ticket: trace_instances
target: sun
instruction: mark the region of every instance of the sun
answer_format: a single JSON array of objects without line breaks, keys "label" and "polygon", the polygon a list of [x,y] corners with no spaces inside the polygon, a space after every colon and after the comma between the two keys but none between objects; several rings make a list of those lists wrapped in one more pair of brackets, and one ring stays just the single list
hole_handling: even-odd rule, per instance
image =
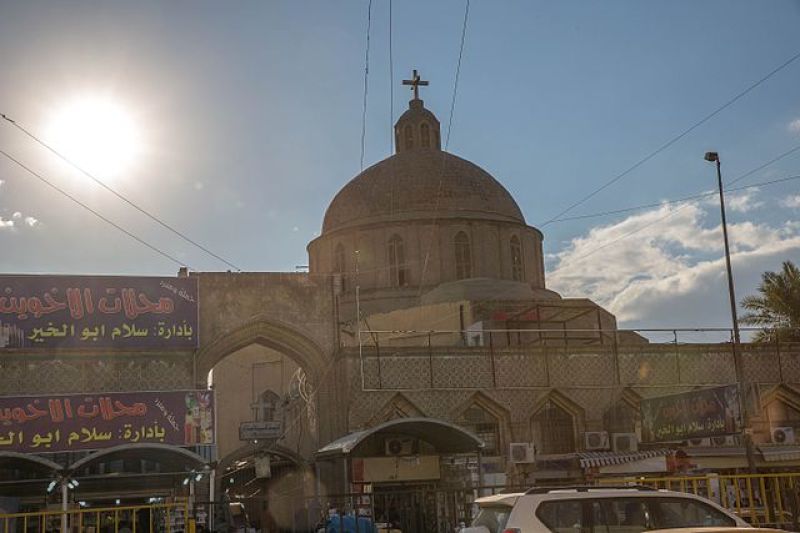
[{"label": "sun", "polygon": [[75,165],[101,179],[117,177],[132,166],[141,150],[139,131],[131,115],[122,104],[108,97],[91,96],[74,100],[55,111],[46,130],[46,140],[50,146]]}]

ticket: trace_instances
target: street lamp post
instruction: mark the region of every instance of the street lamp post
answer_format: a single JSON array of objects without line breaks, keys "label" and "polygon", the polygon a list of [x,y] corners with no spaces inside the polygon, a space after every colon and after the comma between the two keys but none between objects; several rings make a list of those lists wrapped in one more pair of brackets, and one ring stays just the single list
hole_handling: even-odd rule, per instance
[{"label": "street lamp post", "polygon": [[720,158],[718,152],[706,152],[705,160],[716,164],[721,213],[721,222],[723,233],[729,297],[730,301],[731,315],[733,327],[733,335],[732,352],[737,383],[739,390],[739,403],[742,425],[742,436],[744,443],[749,472],[755,472],[754,450],[750,431],[751,431],[748,411],[746,407],[745,396],[746,389],[740,347],[740,335],[734,286],[727,229]]}]

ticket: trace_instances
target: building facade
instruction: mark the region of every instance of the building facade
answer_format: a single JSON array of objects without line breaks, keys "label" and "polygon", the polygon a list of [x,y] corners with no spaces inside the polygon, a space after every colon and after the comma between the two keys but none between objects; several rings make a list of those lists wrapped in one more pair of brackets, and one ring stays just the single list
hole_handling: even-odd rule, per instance
[{"label": "building facade", "polygon": [[[363,171],[342,188],[325,213],[321,235],[308,245],[309,273],[180,272],[178,278],[195,282],[199,304],[196,346],[185,349],[99,350],[84,346],[44,350],[31,344],[0,343],[0,393],[6,397],[122,392],[214,389],[217,439],[209,446],[125,445],[103,449],[54,453],[0,452],[0,489],[32,506],[41,500],[48,481],[65,474],[83,480],[72,499],[137,498],[183,494],[181,483],[188,471],[207,475],[195,498],[254,501],[250,513],[263,523],[267,514],[285,524],[298,519],[292,512],[311,495],[365,492],[385,498],[374,513],[390,513],[392,495],[418,487],[431,489],[465,484],[511,485],[582,480],[598,475],[666,473],[676,449],[690,458],[683,470],[736,470],[746,466],[744,449],[736,431],[722,439],[643,443],[640,402],[650,398],[735,383],[731,343],[682,343],[677,331],[674,342],[652,342],[640,333],[617,330],[616,317],[587,298],[564,298],[546,287],[541,231],[527,224],[515,200],[495,178],[473,163],[441,150],[441,130],[435,115],[416,97],[395,124],[396,154]],[[791,468],[800,458],[792,432],[800,429],[800,346],[778,343],[771,345],[744,345],[745,404],[750,411],[759,468]],[[780,443],[775,436],[780,429],[787,438]],[[121,470],[131,477],[111,476]]]}]

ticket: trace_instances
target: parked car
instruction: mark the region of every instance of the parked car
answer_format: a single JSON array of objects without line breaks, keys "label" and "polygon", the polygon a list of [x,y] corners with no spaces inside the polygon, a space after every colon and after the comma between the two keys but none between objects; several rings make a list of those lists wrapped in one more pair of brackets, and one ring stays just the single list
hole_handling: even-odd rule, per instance
[{"label": "parked car", "polygon": [[727,528],[751,528],[744,520],[713,502],[696,495],[642,487],[557,487],[553,488],[533,488],[524,493],[499,494],[478,499],[479,512],[469,528],[464,529],[462,533],[637,533],[650,530],[688,528],[712,528],[715,532]]}]

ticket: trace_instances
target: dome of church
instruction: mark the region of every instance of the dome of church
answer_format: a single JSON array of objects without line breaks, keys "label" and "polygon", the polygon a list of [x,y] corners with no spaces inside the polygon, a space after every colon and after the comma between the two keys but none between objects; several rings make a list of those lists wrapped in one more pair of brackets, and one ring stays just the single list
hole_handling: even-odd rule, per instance
[{"label": "dome of church", "polygon": [[400,152],[368,168],[348,183],[335,197],[326,211],[323,224],[323,233],[345,228],[387,222],[431,218],[467,218],[511,222],[525,224],[524,218],[518,206],[508,191],[488,173],[469,161],[434,148],[421,148]]}]

